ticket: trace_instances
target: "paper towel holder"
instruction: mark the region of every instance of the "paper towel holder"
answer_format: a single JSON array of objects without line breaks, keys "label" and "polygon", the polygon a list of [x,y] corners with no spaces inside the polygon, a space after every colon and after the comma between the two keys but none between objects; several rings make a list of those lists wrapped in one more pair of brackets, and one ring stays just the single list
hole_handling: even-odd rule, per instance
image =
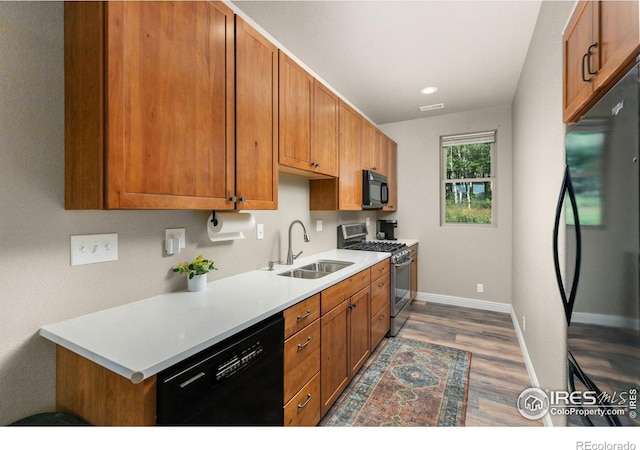
[{"label": "paper towel holder", "polygon": [[250,225],[248,225],[246,229],[255,225],[255,222],[251,214],[241,213],[238,211],[226,211],[218,213],[213,209],[211,215],[207,220],[207,234],[212,242],[236,240],[245,238],[242,228],[231,231],[227,230],[213,231],[213,228],[222,225],[224,219],[221,215],[232,213],[237,213],[239,217],[248,215],[250,218]]}]

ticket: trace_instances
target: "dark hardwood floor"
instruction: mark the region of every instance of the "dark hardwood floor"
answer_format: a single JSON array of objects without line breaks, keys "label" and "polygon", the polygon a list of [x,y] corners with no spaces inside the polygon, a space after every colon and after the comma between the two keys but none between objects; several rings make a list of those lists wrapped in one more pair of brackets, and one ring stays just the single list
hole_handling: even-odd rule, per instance
[{"label": "dark hardwood floor", "polygon": [[517,409],[516,404],[519,394],[531,385],[513,325],[509,314],[467,308],[414,301],[409,319],[397,335],[472,352],[466,422],[466,426],[543,426],[542,420],[533,421],[524,418]]}]

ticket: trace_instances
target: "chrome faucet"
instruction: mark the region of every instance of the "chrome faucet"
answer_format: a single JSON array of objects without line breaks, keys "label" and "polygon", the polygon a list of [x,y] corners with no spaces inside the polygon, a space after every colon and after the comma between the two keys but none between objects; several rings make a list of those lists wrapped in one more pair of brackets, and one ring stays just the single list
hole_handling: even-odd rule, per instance
[{"label": "chrome faucet", "polygon": [[288,265],[292,265],[294,260],[302,254],[301,250],[297,255],[293,255],[292,248],[292,238],[291,234],[293,226],[298,223],[302,226],[304,234],[304,241],[309,242],[310,240],[305,227],[303,223],[299,220],[295,220],[290,223],[288,234],[288,251],[286,263]]}]

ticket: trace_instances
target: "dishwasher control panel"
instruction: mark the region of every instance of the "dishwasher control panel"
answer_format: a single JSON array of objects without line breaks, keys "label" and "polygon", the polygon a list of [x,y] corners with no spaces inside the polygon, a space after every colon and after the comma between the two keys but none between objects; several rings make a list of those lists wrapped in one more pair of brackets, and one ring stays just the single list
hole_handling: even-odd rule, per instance
[{"label": "dishwasher control panel", "polygon": [[261,342],[257,341],[256,343],[218,364],[215,375],[215,381],[218,382],[230,377],[249,365],[264,352],[264,348]]}]

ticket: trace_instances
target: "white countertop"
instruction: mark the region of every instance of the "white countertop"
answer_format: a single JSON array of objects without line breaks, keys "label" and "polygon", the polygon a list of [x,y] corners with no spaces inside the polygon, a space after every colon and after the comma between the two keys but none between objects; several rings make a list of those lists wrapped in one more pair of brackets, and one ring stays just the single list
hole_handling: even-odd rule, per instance
[{"label": "white countertop", "polygon": [[[296,260],[293,266],[276,265],[273,271],[262,269],[210,282],[205,292],[180,292],[165,294],[41,327],[40,335],[137,383],[259,322],[388,257],[389,253],[369,252],[346,250],[331,250]],[[276,274],[313,262],[318,259],[349,261],[355,264],[318,279],[301,279],[282,276]]]}]

